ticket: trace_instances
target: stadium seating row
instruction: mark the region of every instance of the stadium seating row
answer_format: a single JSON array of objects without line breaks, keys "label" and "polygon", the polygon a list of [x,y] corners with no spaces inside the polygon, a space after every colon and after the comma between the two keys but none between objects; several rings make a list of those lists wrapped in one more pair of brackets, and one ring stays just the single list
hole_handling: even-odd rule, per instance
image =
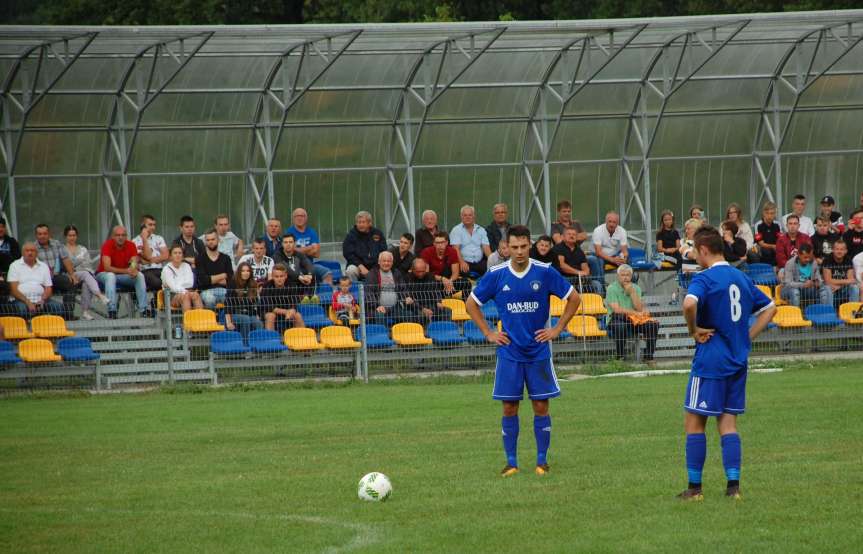
[{"label": "stadium seating row", "polygon": [[36,338],[56,338],[73,337],[75,333],[67,329],[65,320],[61,316],[51,315],[41,315],[32,318],[29,329],[25,319],[14,316],[8,316],[0,317],[0,324],[3,330],[3,339],[7,340],[18,340]]},{"label": "stadium seating row", "polygon": [[52,342],[43,338],[30,338],[22,340],[17,346],[17,353],[15,344],[7,341],[0,341],[0,365],[7,365],[25,362],[30,363],[42,363],[63,361],[68,362],[83,362],[99,360],[100,355],[93,351],[90,341],[85,338],[77,337],[73,338],[64,338],[58,342],[56,353]]}]

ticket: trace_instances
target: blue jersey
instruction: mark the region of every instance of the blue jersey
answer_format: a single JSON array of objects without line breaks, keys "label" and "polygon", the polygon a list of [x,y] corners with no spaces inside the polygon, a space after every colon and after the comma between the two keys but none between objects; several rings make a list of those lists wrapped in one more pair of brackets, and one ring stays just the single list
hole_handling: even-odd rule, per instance
[{"label": "blue jersey", "polygon": [[550,359],[551,355],[549,344],[536,342],[535,332],[545,327],[549,317],[550,303],[549,296],[553,294],[564,299],[574,292],[573,287],[549,264],[530,259],[526,270],[518,275],[508,262],[493,266],[478,282],[470,296],[480,305],[494,299],[501,319],[502,327],[510,339],[510,344],[498,346],[498,356],[517,362],[526,362]]},{"label": "blue jersey", "polygon": [[297,248],[304,248],[314,244],[320,243],[319,237],[315,230],[307,226],[305,231],[301,232],[292,225],[286,232],[286,234],[292,234],[295,238]]},{"label": "blue jersey", "polygon": [[706,270],[694,276],[687,290],[687,296],[692,297],[698,302],[696,323],[698,327],[713,329],[715,334],[706,342],[697,344],[692,366],[692,374],[700,377],[711,378],[724,378],[746,368],[751,344],[749,336],[749,315],[759,313],[771,305],[773,301],[760,291],[746,274],[724,262],[718,262]]}]

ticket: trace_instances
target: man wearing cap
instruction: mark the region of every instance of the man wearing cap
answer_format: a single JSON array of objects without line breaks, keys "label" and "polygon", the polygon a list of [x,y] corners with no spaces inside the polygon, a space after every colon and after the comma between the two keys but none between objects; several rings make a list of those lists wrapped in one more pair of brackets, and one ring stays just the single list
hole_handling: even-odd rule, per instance
[{"label": "man wearing cap", "polygon": [[825,195],[820,202],[820,207],[819,216],[829,220],[831,231],[839,234],[843,233],[845,227],[841,213],[834,210],[835,205],[835,201],[833,197],[829,195]]}]

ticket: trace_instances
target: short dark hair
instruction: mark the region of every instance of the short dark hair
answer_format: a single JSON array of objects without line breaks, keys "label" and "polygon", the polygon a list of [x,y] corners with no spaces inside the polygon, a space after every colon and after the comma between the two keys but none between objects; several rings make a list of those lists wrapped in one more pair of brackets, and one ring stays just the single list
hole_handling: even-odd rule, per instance
[{"label": "short dark hair", "polygon": [[522,225],[512,225],[507,231],[507,243],[513,237],[527,238],[530,242],[530,230],[526,226]]},{"label": "short dark hair", "polygon": [[852,217],[853,218],[859,214],[863,214],[863,209],[859,209],[859,208],[855,210],[854,210],[851,215]]},{"label": "short dark hair", "polygon": [[544,241],[553,244],[553,238],[548,235],[543,235],[539,236],[536,241],[537,242]]},{"label": "short dark hair", "polygon": [[732,233],[732,235],[736,236],[739,230],[739,226],[735,222],[728,220],[722,222],[722,227]]},{"label": "short dark hair", "polygon": [[708,225],[703,225],[694,233],[694,246],[697,251],[702,246],[706,247],[709,252],[715,255],[724,253],[723,239],[715,227]]},{"label": "short dark hair", "polygon": [[811,243],[805,243],[800,245],[798,249],[798,254],[801,253],[813,253],[813,247]]},{"label": "short dark hair", "polygon": [[414,235],[408,232],[407,232],[403,234],[402,233],[401,238],[405,238],[407,240],[412,244],[413,244],[415,240]]},{"label": "short dark hair", "polygon": [[793,196],[793,200],[804,200],[805,202],[806,198],[805,195],[799,194],[797,194]]},{"label": "short dark hair", "polygon": [[188,222],[194,222],[195,221],[193,217],[189,215],[183,215],[180,219],[180,226],[181,226]]},{"label": "short dark hair", "polygon": [[267,245],[266,244],[266,242],[261,238],[256,238],[253,240],[253,244]]},{"label": "short dark hair", "polygon": [[571,209],[572,207],[571,203],[567,200],[562,200],[558,202],[556,208],[558,212],[562,209],[566,208]]},{"label": "short dark hair", "polygon": [[38,231],[40,228],[44,228],[49,229],[49,226],[45,223],[39,223],[35,225],[34,230],[34,231]]},{"label": "short dark hair", "polygon": [[443,238],[449,242],[449,236],[447,232],[442,230],[437,232],[432,236],[435,238]]},{"label": "short dark hair", "polygon": [[841,244],[847,248],[848,245],[847,244],[844,240],[845,239],[839,238],[841,239],[837,239],[833,244],[833,248],[834,247],[838,244]]},{"label": "short dark hair", "polygon": [[282,237],[282,241],[287,238],[290,238],[296,242],[296,237],[294,234],[290,233],[285,233]]},{"label": "short dark hair", "polygon": [[0,217],[0,225],[6,226],[4,225],[8,224],[6,223],[6,219],[2,217]]},{"label": "short dark hair", "polygon": [[[343,275],[339,278],[338,282],[341,283],[345,282],[352,283],[352,279],[348,276],[347,275]],[[422,258],[418,258],[416,259],[420,259]]]},{"label": "short dark hair", "polygon": [[140,218],[140,223],[144,223],[145,221],[150,220],[156,221],[156,219],[153,215],[149,214],[142,214]]},{"label": "short dark hair", "polygon": [[203,236],[206,236],[212,234],[217,234],[217,230],[213,227],[209,228],[203,233]]},{"label": "short dark hair", "polygon": [[288,271],[288,269],[286,265],[282,263],[278,263],[273,266],[272,272],[273,271],[289,272]]},{"label": "short dark hair", "polygon": [[794,214],[789,214],[786,218],[786,223],[792,219],[797,220],[799,224],[799,216],[798,216]]}]

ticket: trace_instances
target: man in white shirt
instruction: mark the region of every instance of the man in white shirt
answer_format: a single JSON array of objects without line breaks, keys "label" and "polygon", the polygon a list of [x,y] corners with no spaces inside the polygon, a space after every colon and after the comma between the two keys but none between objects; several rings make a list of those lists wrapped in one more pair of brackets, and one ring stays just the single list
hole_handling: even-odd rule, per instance
[{"label": "man in white shirt", "polygon": [[458,253],[460,269],[463,275],[474,273],[480,276],[487,272],[486,261],[491,254],[490,242],[486,230],[482,227],[475,224],[475,211],[472,205],[464,205],[460,211],[461,223],[455,226],[450,233],[450,244]]},{"label": "man in white shirt", "polygon": [[145,277],[147,291],[156,291],[162,288],[161,273],[163,267],[169,258],[168,246],[164,238],[156,233],[156,218],[148,213],[141,217],[140,234],[134,238],[133,242],[136,246],[141,263],[140,269]]},{"label": "man in white shirt", "polygon": [[604,281],[605,263],[618,267],[628,262],[628,243],[626,230],[620,226],[620,216],[614,211],[609,211],[605,217],[605,222],[594,229],[592,235],[592,242],[594,246],[594,253],[601,263],[595,265],[595,270],[602,270],[602,274],[595,276]]},{"label": "man in white shirt", "polygon": [[259,238],[253,241],[252,248],[252,253],[243,256],[238,263],[247,263],[251,266],[253,279],[259,284],[262,285],[267,282],[272,278],[272,272],[274,265],[274,260],[270,257],[266,255],[266,244],[263,239]]},{"label": "man in white shirt", "polygon": [[787,218],[792,214],[798,216],[800,225],[798,232],[803,233],[810,237],[815,236],[815,228],[813,220],[809,217],[803,214],[806,208],[806,196],[799,194],[794,196],[792,203],[792,211],[781,218],[780,226],[783,232],[787,232],[786,223]]},{"label": "man in white shirt", "polygon": [[21,317],[28,318],[41,313],[61,314],[63,310],[63,305],[51,299],[53,293],[51,272],[46,264],[38,259],[37,248],[33,242],[23,244],[21,258],[11,263],[7,277],[10,287],[12,303],[12,307]]},{"label": "man in white shirt", "polygon": [[[230,230],[230,221],[227,215],[221,214],[216,216],[214,222],[214,226],[219,240],[218,251],[224,254],[230,258],[234,270],[238,263],[239,258],[243,255],[244,249],[243,241]],[[205,242],[205,234],[198,237]]]}]

